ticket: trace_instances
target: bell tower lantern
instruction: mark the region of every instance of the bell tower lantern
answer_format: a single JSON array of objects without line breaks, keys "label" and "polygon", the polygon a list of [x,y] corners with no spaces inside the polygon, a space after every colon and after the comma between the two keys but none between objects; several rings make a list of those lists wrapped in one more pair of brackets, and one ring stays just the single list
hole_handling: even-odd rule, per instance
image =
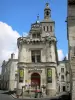
[{"label": "bell tower lantern", "polygon": [[49,3],[46,3],[46,6],[44,10],[44,19],[49,19],[51,16],[51,10],[49,6]]}]

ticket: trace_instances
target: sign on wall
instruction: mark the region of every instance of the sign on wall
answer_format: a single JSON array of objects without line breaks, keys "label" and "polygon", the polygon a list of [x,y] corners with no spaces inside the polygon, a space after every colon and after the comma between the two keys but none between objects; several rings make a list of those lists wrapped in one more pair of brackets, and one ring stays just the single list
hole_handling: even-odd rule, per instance
[{"label": "sign on wall", "polygon": [[52,70],[53,69],[49,68],[47,70],[47,83],[52,83]]},{"label": "sign on wall", "polygon": [[23,82],[24,78],[24,69],[19,69],[19,82]]}]

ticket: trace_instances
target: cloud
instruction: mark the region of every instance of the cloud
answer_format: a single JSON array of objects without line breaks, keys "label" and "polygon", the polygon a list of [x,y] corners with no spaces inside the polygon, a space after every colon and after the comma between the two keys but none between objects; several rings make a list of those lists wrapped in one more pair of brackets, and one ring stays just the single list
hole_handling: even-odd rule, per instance
[{"label": "cloud", "polygon": [[61,49],[57,51],[58,53],[58,60],[61,61],[64,59],[64,54],[62,50]]},{"label": "cloud", "polygon": [[16,31],[12,29],[12,27],[5,23],[1,22],[0,23],[0,67],[3,60],[8,60],[10,57],[12,52],[13,54],[13,52],[16,53],[16,59],[17,57],[18,53],[17,55],[18,52],[16,51],[18,51],[17,46],[17,38],[20,37],[20,34]]}]

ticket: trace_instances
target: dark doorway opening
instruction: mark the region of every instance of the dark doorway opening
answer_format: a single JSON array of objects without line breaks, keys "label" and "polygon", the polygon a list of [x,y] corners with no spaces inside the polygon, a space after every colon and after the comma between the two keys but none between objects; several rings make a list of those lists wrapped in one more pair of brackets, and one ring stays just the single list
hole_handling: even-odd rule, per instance
[{"label": "dark doorway opening", "polygon": [[36,85],[40,87],[40,75],[37,73],[33,73],[31,76],[31,86],[36,86]]},{"label": "dark doorway opening", "polygon": [[63,87],[63,91],[65,91],[66,90],[64,85]]}]

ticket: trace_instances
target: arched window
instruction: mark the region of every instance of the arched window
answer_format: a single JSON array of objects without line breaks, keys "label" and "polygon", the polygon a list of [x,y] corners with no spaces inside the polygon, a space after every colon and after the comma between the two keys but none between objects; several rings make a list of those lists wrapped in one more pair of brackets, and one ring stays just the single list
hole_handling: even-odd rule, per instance
[{"label": "arched window", "polygon": [[36,38],[36,34],[34,32],[32,35],[33,38]]},{"label": "arched window", "polygon": [[43,30],[45,31],[45,26],[43,26]]},{"label": "arched window", "polygon": [[49,11],[46,12],[47,16],[49,15]]},{"label": "arched window", "polygon": [[50,30],[52,33],[52,26],[50,26]]}]

